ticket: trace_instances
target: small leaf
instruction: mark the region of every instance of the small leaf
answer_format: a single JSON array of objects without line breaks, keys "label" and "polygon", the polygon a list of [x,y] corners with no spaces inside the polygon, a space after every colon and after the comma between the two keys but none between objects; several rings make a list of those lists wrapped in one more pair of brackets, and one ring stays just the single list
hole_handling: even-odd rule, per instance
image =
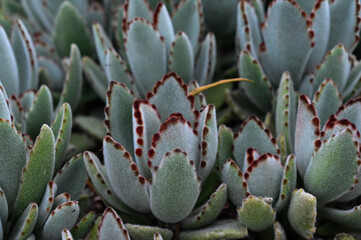
[{"label": "small leaf", "polygon": [[316,197],[310,194],[305,192],[302,188],[293,192],[291,200],[288,211],[288,219],[293,229],[299,234],[303,237],[308,239],[312,239],[314,234],[316,230],[315,224],[316,220],[316,213],[317,215],[316,206],[317,206]]},{"label": "small leaf", "polygon": [[[8,218],[9,211],[8,206],[7,200],[4,192],[0,187],[0,223],[0,228],[5,229]],[[1,233],[0,235],[0,239],[2,237]]]},{"label": "small leaf", "polygon": [[85,167],[82,154],[80,154],[75,156],[67,162],[65,164],[61,170],[57,174],[54,179],[54,181],[58,187],[58,192],[61,193],[65,192],[70,194],[73,199],[78,199],[81,193],[85,186],[88,176]]},{"label": "small leaf", "polygon": [[101,25],[98,23],[96,23],[92,25],[93,38],[95,45],[95,47],[100,64],[102,67],[104,71],[106,67],[105,58],[105,57],[107,49],[112,49],[113,47],[111,42]]},{"label": "small leaf", "polygon": [[74,120],[75,124],[90,135],[101,141],[106,134],[106,128],[102,119],[96,117],[90,116],[80,116],[78,115]]},{"label": "small leaf", "polygon": [[174,72],[178,74],[186,84],[189,84],[193,78],[194,68],[194,55],[193,51],[192,46],[188,37],[184,32],[178,32],[175,37],[174,41],[172,42],[171,47],[169,54],[169,59],[168,64],[169,70]]},{"label": "small leaf", "polygon": [[[12,117],[12,106],[14,105],[9,105],[9,100],[3,86],[0,81],[0,117],[4,119],[4,120],[8,120],[9,122],[13,122]],[[17,98],[15,97],[14,97],[15,99]]]},{"label": "small leaf", "polygon": [[261,231],[272,225],[274,223],[276,215],[276,210],[272,208],[271,203],[273,199],[265,198],[259,198],[252,195],[243,200],[242,206],[237,209],[238,217],[241,224],[245,226],[249,229],[253,231]]},{"label": "small leaf", "polygon": [[39,205],[39,210],[38,217],[36,223],[36,229],[38,229],[43,226],[43,225],[48,217],[52,208],[57,190],[57,186],[54,182],[50,181],[47,185],[43,198]]},{"label": "small leaf", "polygon": [[45,223],[42,231],[40,237],[41,240],[50,239],[58,239],[61,235],[61,231],[64,229],[72,229],[75,224],[79,214],[79,207],[78,202],[74,201],[70,201],[58,206],[55,210],[52,211],[49,217]]},{"label": "small leaf", "polygon": [[108,86],[107,80],[105,75],[102,71],[102,70],[92,59],[88,57],[84,57],[83,60],[83,67],[86,78],[94,90],[97,95],[105,102],[106,100],[106,94]]},{"label": "small leaf", "polygon": [[91,211],[81,219],[74,227],[71,231],[72,236],[73,234],[74,239],[81,239],[85,238],[88,233],[89,233],[90,229],[92,226],[96,216],[94,211]]},{"label": "small leaf", "polygon": [[181,231],[179,235],[179,240],[206,240],[229,239],[242,239],[247,237],[248,233],[247,228],[241,225],[238,220],[230,219],[222,220],[216,221],[208,227],[200,229],[188,231]]},{"label": "small leaf", "polygon": [[82,55],[86,55],[90,56],[92,52],[92,44],[90,35],[85,25],[81,16],[76,8],[69,1],[64,1],[57,13],[55,21],[53,40],[57,51],[62,58],[68,55],[70,51],[71,44],[76,44],[79,48]]},{"label": "small leaf", "polygon": [[[194,123],[196,119],[195,114],[193,110],[193,102],[192,98],[188,97],[188,89],[187,85],[183,83],[182,79],[174,73],[169,73],[164,75],[163,79],[156,84],[152,93],[147,94],[147,99],[150,103],[155,105],[159,114],[160,114],[162,122],[163,122],[173,113],[177,112],[182,114],[187,121]],[[172,94],[169,93],[172,92]]]},{"label": "small leaf", "polygon": [[209,200],[203,205],[194,210],[186,219],[182,221],[181,225],[183,229],[197,229],[207,225],[214,221],[218,216],[221,212],[226,202],[227,198],[227,185],[223,183],[211,196]]},{"label": "small leaf", "polygon": [[131,224],[127,223],[125,226],[129,233],[132,238],[139,240],[147,240],[152,239],[153,236],[157,233],[161,234],[162,238],[165,240],[171,240],[173,236],[173,232],[169,229],[152,226],[147,226]]},{"label": "small leaf", "polygon": [[143,0],[126,0],[124,6],[125,6],[125,10],[124,17],[126,19],[126,23],[130,22],[131,21],[135,18],[142,18],[148,21],[151,21],[152,19],[152,15],[150,7],[148,4],[148,2]]},{"label": "small leaf", "polygon": [[159,167],[153,175],[153,179],[150,191],[150,204],[152,212],[157,218],[165,222],[174,223],[184,219],[190,214],[197,200],[200,190],[200,182],[196,175],[195,168],[188,159],[187,154],[177,149],[165,155]]},{"label": "small leaf", "polygon": [[220,169],[222,169],[223,165],[229,158],[233,159],[234,158],[232,154],[233,138],[233,132],[231,128],[229,128],[222,124],[222,125],[219,126],[218,133],[218,142],[217,159],[216,166]]},{"label": "small leaf", "polygon": [[277,240],[287,240],[286,232],[284,230],[281,224],[277,221],[276,221],[273,226],[274,232],[275,236],[274,234],[274,239]]},{"label": "small leaf", "polygon": [[166,48],[166,52],[167,56],[170,51],[173,40],[174,42],[175,35],[174,37],[175,34],[172,22],[166,6],[163,2],[159,2],[155,10],[154,11],[153,24],[157,29],[159,31],[160,35],[164,37],[165,44]]},{"label": "small leaf", "polygon": [[68,102],[73,110],[75,110],[79,102],[82,90],[83,81],[82,68],[81,56],[78,48],[75,44],[71,44],[70,60],[66,75],[64,85],[58,104],[58,109],[63,103]]},{"label": "small leaf", "polygon": [[35,139],[39,133],[40,129],[43,124],[50,124],[52,120],[53,110],[53,102],[51,93],[47,86],[42,85],[36,94],[34,100],[30,109],[26,116],[25,122],[26,126],[26,133],[28,133],[32,139]]},{"label": "small leaf", "polygon": [[361,228],[358,223],[360,222],[361,218],[361,210],[360,206],[356,206],[351,209],[345,210],[338,209],[332,208],[324,208],[320,209],[320,214],[324,217],[328,219],[331,219],[332,221],[342,225],[354,228],[360,230]]},{"label": "small leaf", "polygon": [[68,229],[63,229],[61,233],[62,239],[63,240],[74,240],[74,239],[71,233]]},{"label": "small leaf", "polygon": [[128,232],[125,227],[122,221],[115,211],[111,208],[108,207],[104,212],[102,216],[100,224],[98,228],[97,240],[102,240],[117,239],[120,240],[130,240],[130,238]]},{"label": "small leaf", "polygon": [[233,204],[237,206],[241,206],[243,202],[244,199],[249,195],[249,191],[248,186],[243,174],[239,169],[235,162],[229,158],[223,167],[222,176],[222,181],[227,184],[228,191],[228,195]]},{"label": "small leaf", "polygon": [[199,83],[200,85],[204,85],[209,83],[212,82],[216,64],[217,52],[216,42],[215,35],[211,32],[206,35],[206,36],[204,40],[200,46],[199,53],[198,57],[197,57],[195,62],[194,77]]},{"label": "small leaf", "polygon": [[38,215],[38,207],[36,203],[30,203],[24,211],[21,216],[16,223],[13,229],[9,238],[9,240],[24,240],[28,238],[31,234],[34,228]]}]

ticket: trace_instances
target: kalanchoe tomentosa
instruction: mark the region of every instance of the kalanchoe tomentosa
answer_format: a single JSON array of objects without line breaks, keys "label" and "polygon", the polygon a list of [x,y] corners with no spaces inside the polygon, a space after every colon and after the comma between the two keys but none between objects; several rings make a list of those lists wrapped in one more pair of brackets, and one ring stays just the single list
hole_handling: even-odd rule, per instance
[{"label": "kalanchoe tomentosa", "polygon": [[[0,162],[1,166],[0,173],[0,239],[25,239],[29,238],[48,239],[61,239],[61,232],[64,228],[72,229],[78,219],[79,211],[79,205],[77,201],[72,201],[71,198],[78,199],[86,183],[87,177],[82,155],[75,156],[60,169],[64,161],[72,124],[70,104],[64,104],[59,110],[51,128],[44,124],[32,147],[27,146],[28,142],[23,138],[21,132],[17,131],[11,120],[0,118],[0,129],[2,138],[0,142]],[[89,228],[82,231],[74,231],[73,233],[82,238],[87,234]],[[92,213],[84,220],[89,226],[94,217]]]},{"label": "kalanchoe tomentosa", "polygon": [[[238,69],[240,76],[254,80],[255,84],[249,85],[240,83],[242,91],[233,92],[231,96],[235,100],[247,96],[253,108],[239,102],[239,107],[266,112],[271,109],[274,91],[280,84],[281,77],[286,70],[294,81],[294,89],[311,97],[326,78],[331,78],[336,84],[341,94],[348,99],[359,92],[360,87],[358,83],[361,73],[361,65],[354,59],[350,53],[359,40],[360,14],[360,9],[358,0],[346,1],[339,0],[333,1],[322,0],[312,1],[274,0],[269,4],[267,14],[264,13],[262,1],[256,0],[251,1],[240,1],[238,7],[237,32],[236,43],[239,52]],[[345,17],[340,18],[341,14]]]},{"label": "kalanchoe tomentosa", "polygon": [[[118,22],[119,34],[119,54],[115,51],[111,41],[100,24],[93,24],[93,37],[99,61],[103,72],[95,64],[90,58],[84,58],[84,68],[89,80],[100,96],[104,98],[109,81],[116,81],[124,83],[129,88],[138,92],[143,98],[147,92],[151,91],[156,81],[169,71],[175,72],[188,84],[195,78],[201,86],[212,80],[216,62],[216,44],[215,37],[212,33],[208,33],[203,41],[204,25],[203,20],[202,5],[200,0],[184,0],[180,2],[172,16],[164,3],[159,2],[153,13],[146,0],[127,0],[119,10],[121,21]],[[132,75],[128,73],[127,65],[129,65]]]},{"label": "kalanchoe tomentosa", "polygon": [[161,221],[172,224],[180,222],[182,229],[193,229],[202,227],[212,222],[218,215],[223,208],[227,197],[227,186],[222,184],[204,206],[194,208],[205,182],[215,164],[218,139],[217,134],[215,108],[212,104],[202,107],[199,96],[194,97],[188,93],[188,87],[175,73],[169,73],[155,85],[153,92],[147,93],[147,100],[137,99],[131,91],[123,84],[112,82],[107,95],[107,105],[105,109],[107,127],[110,134],[104,138],[103,145],[104,167],[96,156],[89,152],[85,152],[84,158],[89,175],[97,192],[103,197],[104,201],[120,211],[137,215],[141,213],[152,214]]}]

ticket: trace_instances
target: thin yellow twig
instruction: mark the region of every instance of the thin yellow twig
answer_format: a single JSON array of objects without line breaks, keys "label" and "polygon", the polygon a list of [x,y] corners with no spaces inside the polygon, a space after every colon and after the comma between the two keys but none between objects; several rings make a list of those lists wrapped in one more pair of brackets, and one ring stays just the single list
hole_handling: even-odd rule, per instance
[{"label": "thin yellow twig", "polygon": [[225,79],[203,86],[197,88],[193,90],[189,93],[190,95],[195,96],[204,91],[219,85],[226,84],[224,83],[239,82],[244,81],[253,83],[253,81],[249,79],[243,78],[234,78],[230,79]]}]

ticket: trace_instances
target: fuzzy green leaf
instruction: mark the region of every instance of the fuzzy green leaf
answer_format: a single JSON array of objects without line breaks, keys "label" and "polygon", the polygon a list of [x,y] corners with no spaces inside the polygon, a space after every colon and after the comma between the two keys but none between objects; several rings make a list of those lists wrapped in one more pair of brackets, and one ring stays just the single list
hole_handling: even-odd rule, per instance
[{"label": "fuzzy green leaf", "polygon": [[88,176],[85,167],[82,154],[74,156],[70,161],[66,162],[62,169],[58,172],[53,181],[57,184],[59,194],[64,192],[69,193],[72,199],[78,199],[81,193],[85,186]]},{"label": "fuzzy green leaf", "polygon": [[79,115],[74,119],[74,123],[83,130],[90,135],[101,141],[106,134],[106,128],[102,119],[96,117],[90,116],[79,116]]},{"label": "fuzzy green leaf", "polygon": [[124,225],[122,221],[115,211],[111,208],[108,207],[104,212],[102,216],[100,224],[98,228],[97,240],[102,240],[116,239],[120,240],[130,240],[130,238],[127,230],[126,230]]},{"label": "fuzzy green leaf", "polygon": [[89,233],[90,229],[92,226],[96,216],[94,211],[91,211],[80,220],[74,227],[71,231],[72,236],[73,234],[74,239],[81,239],[85,238],[88,233]]},{"label": "fuzzy green leaf", "polygon": [[259,198],[252,195],[243,200],[242,206],[237,209],[238,217],[241,224],[245,226],[249,229],[255,231],[261,231],[272,225],[274,223],[276,215],[276,210],[272,208],[271,203],[273,199],[267,198]]},{"label": "fuzzy green leaf", "polygon": [[171,240],[173,236],[173,232],[169,229],[152,226],[147,226],[131,224],[127,223],[125,226],[129,233],[132,238],[139,240],[147,240],[152,239],[153,236],[157,233],[161,234],[162,238],[165,240]]},{"label": "fuzzy green leaf", "polygon": [[57,190],[57,185],[53,182],[52,181],[48,183],[43,197],[41,202],[39,205],[39,211],[37,220],[36,225],[36,229],[39,229],[45,222],[49,215],[52,208]]},{"label": "fuzzy green leaf", "polygon": [[9,240],[24,240],[28,238],[31,234],[34,228],[38,215],[38,207],[36,203],[30,203],[24,211],[21,216],[16,223],[13,229],[9,238]]},{"label": "fuzzy green leaf", "polygon": [[152,184],[150,190],[150,204],[152,212],[157,218],[165,222],[174,223],[184,219],[190,214],[197,200],[200,190],[200,179],[197,179],[194,165],[192,165],[188,158],[186,153],[176,149],[170,153],[166,154],[160,164],[158,169],[154,172]]},{"label": "fuzzy green leaf", "polygon": [[173,40],[174,42],[175,35],[174,37],[175,34],[171,18],[166,6],[163,2],[160,2],[154,12],[153,23],[153,25],[157,28],[159,32],[164,38],[166,48],[166,52],[167,56],[170,51]]},{"label": "fuzzy green leaf", "polygon": [[55,153],[55,145],[54,136],[51,130],[47,125],[43,125],[39,134],[29,155],[29,158],[27,163],[23,170],[19,192],[19,194],[16,202],[16,206],[14,214],[15,219],[17,219],[28,205],[29,203],[33,202],[38,203],[42,200],[44,192],[48,183],[51,179],[53,174],[54,169]]},{"label": "fuzzy green leaf", "polygon": [[[0,222],[3,224],[0,224],[1,225],[0,228],[5,229],[5,228],[7,221],[9,212],[7,200],[4,192],[0,187]],[[0,237],[1,239],[1,235],[0,233]]]},{"label": "fuzzy green leaf", "polygon": [[62,57],[68,56],[71,46],[73,43],[79,46],[79,49],[82,55],[86,55],[90,56],[92,52],[92,43],[90,35],[83,21],[82,17],[79,13],[77,9],[68,1],[64,1],[57,13],[55,21],[53,40],[58,53]]},{"label": "fuzzy green leaf", "polygon": [[324,217],[331,220],[332,221],[342,225],[354,228],[360,230],[361,228],[359,224],[358,224],[361,220],[361,210],[360,206],[356,206],[351,209],[345,210],[330,208],[324,208],[320,209],[320,214]]},{"label": "fuzzy green leaf", "polygon": [[127,0],[126,3],[127,3],[127,7],[125,13],[125,15],[127,23],[134,19],[135,17],[146,19],[144,20],[151,21],[152,19],[152,15],[151,10],[149,6],[147,1],[139,0]]},{"label": "fuzzy green leaf", "polygon": [[317,210],[316,209],[317,204],[316,199],[317,198],[312,195],[303,191],[303,189],[300,189],[293,192],[290,204],[288,211],[288,219],[293,229],[299,234],[303,237],[308,239],[312,239],[314,234],[316,230],[315,226]]},{"label": "fuzzy green leaf", "polygon": [[105,75],[99,65],[96,64],[92,59],[88,57],[84,57],[83,60],[83,67],[86,77],[86,78],[94,90],[97,95],[105,102],[106,98],[106,94],[108,86],[107,80]]},{"label": "fuzzy green leaf", "polygon": [[197,57],[195,62],[194,77],[199,83],[200,85],[204,85],[209,83],[212,82],[216,64],[217,52],[216,42],[215,35],[211,32],[206,35],[206,36],[204,40],[200,46],[199,52],[199,56]]},{"label": "fuzzy green leaf", "polygon": [[74,240],[74,239],[71,233],[68,229],[63,229],[61,233],[62,240]]},{"label": "fuzzy green leaf", "polygon": [[105,67],[106,69],[105,57],[107,49],[112,49],[113,47],[111,42],[101,25],[98,23],[96,23],[92,25],[93,38],[95,45],[95,47],[100,64],[105,71]]}]

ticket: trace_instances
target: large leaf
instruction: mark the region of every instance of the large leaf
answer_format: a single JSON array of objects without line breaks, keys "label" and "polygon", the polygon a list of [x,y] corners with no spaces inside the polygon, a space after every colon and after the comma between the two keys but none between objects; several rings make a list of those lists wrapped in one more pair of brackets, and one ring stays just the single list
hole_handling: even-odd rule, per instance
[{"label": "large leaf", "polygon": [[186,153],[178,149],[175,150],[166,154],[162,160],[161,164],[154,171],[152,184],[150,190],[150,204],[152,212],[157,218],[165,222],[174,223],[183,219],[189,215],[194,207],[200,192],[200,179],[197,178],[194,163],[190,162]]},{"label": "large leaf", "polygon": [[136,19],[129,24],[129,28],[127,34],[126,47],[126,51],[130,67],[135,78],[136,85],[143,97],[147,92],[151,91],[156,81],[160,80],[166,72],[167,63],[166,62],[166,50],[164,40],[160,35],[158,31],[154,29],[152,25],[143,19]]},{"label": "large leaf", "polygon": [[32,149],[29,156],[26,166],[24,167],[20,185],[19,194],[16,202],[16,206],[14,216],[16,220],[28,205],[29,203],[33,202],[38,203],[42,200],[46,187],[48,183],[51,179],[53,174],[54,169],[55,153],[55,143],[54,136],[51,130],[47,125],[43,125],[40,133],[36,140]]},{"label": "large leaf", "polygon": [[149,202],[149,198],[147,190],[148,183],[143,176],[139,175],[139,171],[137,165],[133,161],[130,154],[118,143],[117,143],[110,137],[108,136],[104,138],[103,144],[104,158],[104,163],[107,174],[109,181],[117,196],[129,206],[141,212],[150,212]]},{"label": "large leaf", "polygon": [[305,174],[304,181],[306,190],[315,196],[319,202],[328,202],[336,199],[348,192],[353,185],[355,180],[355,174],[358,170],[358,165],[357,157],[359,146],[350,129],[344,129],[337,134],[322,145],[320,149],[315,152]]},{"label": "large leaf", "polygon": [[0,139],[0,166],[1,164],[0,173],[0,186],[5,193],[8,204],[8,209],[13,209],[18,192],[20,184],[21,174],[22,176],[22,170],[26,163],[26,145],[25,141],[22,137],[20,132],[17,132],[14,125],[9,123],[9,121],[4,119],[0,118],[0,136],[7,136]]},{"label": "large leaf", "polygon": [[86,55],[90,56],[92,52],[92,44],[90,35],[83,21],[82,17],[79,13],[77,9],[68,1],[64,1],[59,10],[56,16],[54,30],[54,34],[53,38],[54,40],[54,44],[60,56],[63,57],[68,56],[72,43],[76,44],[79,48],[82,55]]},{"label": "large leaf", "polygon": [[352,228],[359,229],[361,228],[358,223],[360,222],[361,218],[361,210],[360,206],[357,206],[347,210],[343,210],[332,208],[324,208],[320,209],[320,213],[322,216],[327,218],[334,222],[347,226]]}]

